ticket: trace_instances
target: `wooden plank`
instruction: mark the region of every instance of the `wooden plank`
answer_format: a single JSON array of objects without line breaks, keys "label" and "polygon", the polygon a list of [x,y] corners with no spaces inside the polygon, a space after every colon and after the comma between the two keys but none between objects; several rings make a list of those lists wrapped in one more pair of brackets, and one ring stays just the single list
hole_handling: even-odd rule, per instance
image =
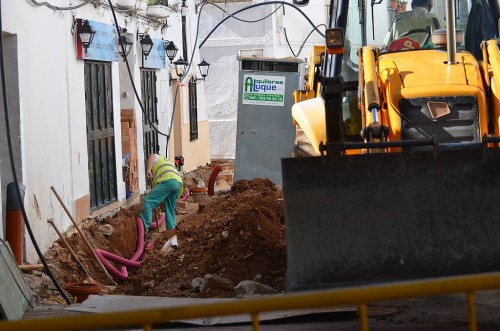
[{"label": "wooden plank", "polygon": [[23,276],[14,258],[8,243],[0,239],[0,279],[2,280],[0,283],[0,315],[3,320],[18,320],[22,318],[28,306],[34,306],[34,299],[31,293],[29,286]]},{"label": "wooden plank", "polygon": [[[44,268],[43,264],[33,264],[29,265],[18,265],[19,269],[23,271],[39,270],[44,269]],[[52,264],[48,264],[49,268],[54,268],[54,265]]]}]

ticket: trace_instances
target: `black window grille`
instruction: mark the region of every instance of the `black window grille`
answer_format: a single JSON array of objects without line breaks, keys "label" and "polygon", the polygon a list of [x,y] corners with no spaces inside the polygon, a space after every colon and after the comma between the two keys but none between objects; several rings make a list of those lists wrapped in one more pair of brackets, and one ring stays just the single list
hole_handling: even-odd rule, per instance
[{"label": "black window grille", "polygon": [[113,202],[117,200],[116,158],[115,154],[114,131],[112,98],[111,65],[105,62],[85,61],[84,69],[86,112],[89,182],[91,210],[94,210]]},{"label": "black window grille", "polygon": [[190,129],[190,141],[193,141],[198,139],[198,130],[197,107],[197,85],[195,81],[190,81],[188,86],[189,90],[189,107]]},{"label": "black window grille", "polygon": [[156,83],[157,79],[155,70],[151,69],[141,69],[141,83],[142,101],[146,115],[143,114],[143,138],[145,163],[150,153],[159,153],[159,146],[158,133],[155,129],[154,126],[158,127],[158,120],[157,103],[158,101],[156,93]]}]

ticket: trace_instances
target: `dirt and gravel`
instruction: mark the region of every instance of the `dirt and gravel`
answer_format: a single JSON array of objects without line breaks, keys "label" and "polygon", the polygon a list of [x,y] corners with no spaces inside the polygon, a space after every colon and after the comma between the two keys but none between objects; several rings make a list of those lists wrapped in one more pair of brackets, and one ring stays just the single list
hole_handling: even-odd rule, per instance
[{"label": "dirt and gravel", "polygon": [[[176,230],[164,231],[150,230],[146,237],[146,241],[154,241],[154,248],[147,252],[147,257],[142,263],[141,268],[128,268],[129,278],[121,283],[115,279],[117,286],[113,287],[110,280],[92,257],[80,235],[75,231],[69,231],[67,240],[91,275],[103,288],[104,293],[136,295],[179,297],[234,297],[237,293],[232,289],[240,282],[246,280],[255,280],[270,287],[275,294],[284,291],[284,279],[286,267],[285,235],[282,192],[280,188],[267,179],[258,178],[250,181],[244,180],[237,181],[226,194],[203,198],[198,205],[189,199],[185,208],[179,210]],[[122,209],[112,217],[101,220],[87,220],[80,226],[93,246],[129,259],[136,251],[137,229],[136,218],[139,212],[140,203],[128,209]],[[54,266],[53,273],[63,287],[70,282],[82,282],[87,277],[79,268],[62,242],[58,239],[46,254],[47,261]],[[227,286],[211,287],[202,291],[192,286],[193,280],[202,279],[208,275],[213,275],[224,280]],[[41,303],[59,295],[49,285],[38,286],[31,280],[33,291]],[[179,248],[166,253],[160,251],[166,241],[174,235],[177,236]],[[199,169],[194,177],[208,177],[214,164]],[[27,275],[30,280],[42,276],[38,273]]]}]

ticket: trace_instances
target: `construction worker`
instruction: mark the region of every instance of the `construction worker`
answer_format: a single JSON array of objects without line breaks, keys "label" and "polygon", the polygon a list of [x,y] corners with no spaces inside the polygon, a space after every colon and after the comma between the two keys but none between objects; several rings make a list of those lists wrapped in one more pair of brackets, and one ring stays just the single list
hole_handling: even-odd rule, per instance
[{"label": "construction worker", "polygon": [[176,218],[175,214],[177,201],[180,196],[182,187],[182,179],[174,163],[167,159],[161,155],[153,153],[149,155],[147,162],[147,177],[152,180],[152,190],[144,196],[140,213],[140,217],[144,225],[145,233],[147,233],[152,221],[152,212],[164,201],[165,206],[166,226],[167,230],[175,229],[176,225]]},{"label": "construction worker", "polygon": [[183,175],[184,173],[183,167],[184,163],[184,159],[182,155],[178,156],[175,156],[175,165],[180,174]]},{"label": "construction worker", "polygon": [[388,48],[391,42],[405,35],[418,42],[423,46],[431,41],[431,33],[433,30],[446,28],[443,20],[437,17],[434,13],[430,13],[433,4],[433,0],[413,0],[411,3],[411,11],[402,12],[396,15],[393,21],[391,28],[385,38],[384,43]]}]

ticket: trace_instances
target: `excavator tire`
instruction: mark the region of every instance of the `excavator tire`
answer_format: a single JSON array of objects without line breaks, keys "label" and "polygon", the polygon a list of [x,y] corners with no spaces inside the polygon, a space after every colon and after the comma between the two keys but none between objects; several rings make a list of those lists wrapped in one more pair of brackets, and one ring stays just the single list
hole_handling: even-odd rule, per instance
[{"label": "excavator tire", "polygon": [[328,288],[350,285],[495,271],[500,270],[500,149],[469,149],[406,153],[327,156],[282,159],[283,186],[287,243],[287,290],[294,291]]}]

